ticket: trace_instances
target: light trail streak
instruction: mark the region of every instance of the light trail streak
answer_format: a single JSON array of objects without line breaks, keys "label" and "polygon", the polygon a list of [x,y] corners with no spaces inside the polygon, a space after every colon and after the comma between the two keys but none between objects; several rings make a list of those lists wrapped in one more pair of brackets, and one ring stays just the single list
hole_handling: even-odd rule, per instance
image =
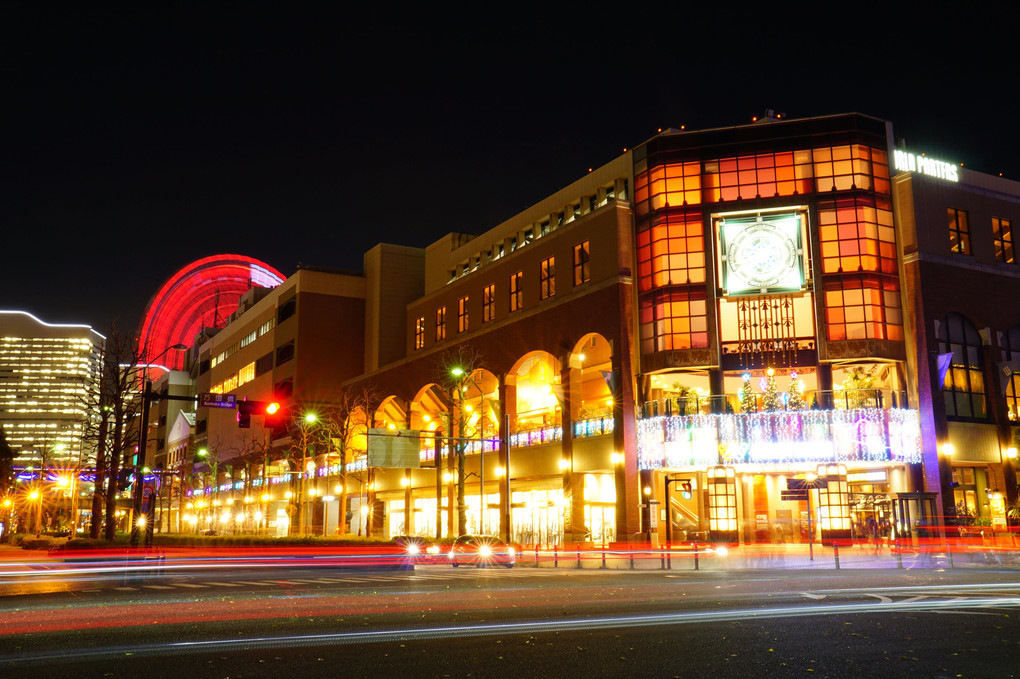
[{"label": "light trail streak", "polygon": [[73,660],[96,660],[157,655],[161,656],[232,651],[329,646],[526,634],[584,631],[755,620],[755,621],[796,617],[908,612],[957,612],[961,609],[979,609],[1020,607],[1020,597],[1003,597],[942,601],[918,600],[884,603],[818,604],[760,609],[743,609],[680,612],[629,616],[612,616],[596,618],[570,618],[463,625],[452,625],[269,637],[231,638],[174,642],[88,649],[61,650],[6,655],[1,664],[15,666],[26,663],[48,663]]}]

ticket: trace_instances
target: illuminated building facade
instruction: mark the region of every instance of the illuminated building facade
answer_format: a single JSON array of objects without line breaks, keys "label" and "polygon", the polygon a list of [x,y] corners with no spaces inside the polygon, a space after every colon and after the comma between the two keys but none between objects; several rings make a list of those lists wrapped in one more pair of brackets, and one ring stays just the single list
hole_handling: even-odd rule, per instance
[{"label": "illuminated building facade", "polygon": [[[680,533],[733,541],[803,539],[807,531],[807,503],[783,499],[790,480],[821,478],[817,492],[822,538],[845,538],[871,521],[906,534],[939,514],[938,490],[925,481],[917,389],[908,378],[902,243],[897,232],[890,170],[891,124],[854,114],[792,121],[769,118],[747,126],[692,132],[668,130],[478,238],[452,234],[426,248],[425,295],[407,305],[406,357],[363,377],[390,395],[376,415],[376,426],[435,433],[442,462],[434,471],[435,438],[422,437],[422,469],[379,471],[374,487],[389,532],[456,533],[456,450],[466,445],[467,528],[524,543],[607,542],[639,535],[676,538]],[[452,388],[443,371],[466,353],[475,358],[472,372]]]},{"label": "illuminated building facade", "polygon": [[85,417],[86,390],[97,377],[104,337],[85,325],[49,324],[23,311],[0,311],[0,423],[12,448],[16,451],[15,467],[71,468],[89,462],[82,459],[82,436]]},{"label": "illuminated building facade", "polygon": [[908,345],[912,348],[908,358],[910,389],[919,393],[926,488],[940,492],[947,514],[955,512],[989,520],[993,527],[1004,528],[1007,508],[1017,502],[1016,455],[1020,417],[1020,309],[1014,301],[1020,297],[1020,271],[1015,253],[1014,228],[1020,218],[1020,182],[975,172],[897,149],[893,161],[899,172],[893,179],[897,223],[902,235]]},{"label": "illuminated building facade", "polygon": [[[362,372],[364,359],[366,283],[362,274],[304,266],[274,289],[255,288],[245,293],[223,329],[211,329],[192,350],[195,392],[234,396],[239,401],[276,401],[284,405],[286,418],[299,417],[298,409],[334,402],[340,383]],[[192,449],[185,457],[168,457],[167,465],[180,470],[191,490],[185,493],[183,518],[188,528],[286,534],[291,520],[286,510],[292,503],[288,494],[301,466],[291,461],[292,439],[283,431],[274,431],[261,414],[252,416],[249,428],[239,428],[237,409],[199,406],[196,413]],[[300,504],[313,520],[317,511],[321,525],[322,505],[302,500]]]}]

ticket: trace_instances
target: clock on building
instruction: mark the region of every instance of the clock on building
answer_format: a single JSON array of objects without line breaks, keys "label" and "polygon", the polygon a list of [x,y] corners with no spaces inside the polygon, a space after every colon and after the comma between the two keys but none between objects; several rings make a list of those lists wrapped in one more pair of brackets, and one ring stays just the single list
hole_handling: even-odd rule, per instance
[{"label": "clock on building", "polygon": [[771,292],[787,292],[801,290],[804,283],[802,259],[800,217],[796,214],[786,213],[720,220],[719,224],[721,255],[723,267],[723,288],[727,295],[752,294],[767,294]]}]

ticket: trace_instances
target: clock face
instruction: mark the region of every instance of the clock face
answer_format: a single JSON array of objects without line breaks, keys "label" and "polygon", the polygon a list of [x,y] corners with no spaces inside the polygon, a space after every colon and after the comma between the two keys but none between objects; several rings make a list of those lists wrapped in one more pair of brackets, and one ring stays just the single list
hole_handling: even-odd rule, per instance
[{"label": "clock face", "polygon": [[740,223],[729,222],[724,225],[725,252],[724,257],[726,269],[725,284],[728,294],[764,294],[770,291],[801,289],[802,283],[800,272],[800,255],[797,239],[799,232],[799,220],[786,214],[783,219]]}]

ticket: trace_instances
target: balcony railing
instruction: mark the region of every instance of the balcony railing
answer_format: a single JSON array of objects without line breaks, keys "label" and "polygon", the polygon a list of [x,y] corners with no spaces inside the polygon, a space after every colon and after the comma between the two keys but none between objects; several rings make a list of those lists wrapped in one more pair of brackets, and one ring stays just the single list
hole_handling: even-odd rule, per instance
[{"label": "balcony railing", "polygon": [[863,389],[815,390],[802,392],[801,407],[792,407],[789,392],[780,392],[778,396],[779,406],[774,408],[765,407],[763,394],[757,392],[746,408],[742,406],[739,394],[729,394],[706,396],[669,396],[643,403],[642,417],[681,416],[701,414],[760,412],[873,408],[885,409],[892,408],[909,408],[906,391],[879,388]]}]

